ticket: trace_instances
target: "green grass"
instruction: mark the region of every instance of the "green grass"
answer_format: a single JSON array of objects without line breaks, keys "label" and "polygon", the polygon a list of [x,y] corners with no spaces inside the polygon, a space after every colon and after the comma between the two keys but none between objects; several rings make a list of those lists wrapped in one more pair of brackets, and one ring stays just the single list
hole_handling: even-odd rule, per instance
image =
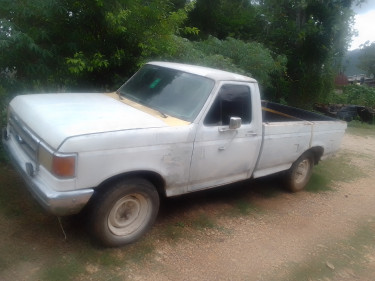
[{"label": "green grass", "polygon": [[332,190],[332,182],[334,181],[349,182],[356,179],[366,176],[360,169],[351,163],[351,159],[357,157],[362,157],[356,154],[350,153],[345,153],[347,154],[331,158],[321,162],[316,166],[314,167],[313,174],[305,190],[311,192],[321,192],[328,191]]},{"label": "green grass", "polygon": [[251,201],[244,199],[239,199],[233,203],[231,208],[227,211],[226,212],[227,215],[236,217],[237,216],[247,216],[253,213],[258,211],[258,210]]},{"label": "green grass", "polygon": [[49,265],[43,272],[41,276],[42,280],[54,281],[58,281],[75,280],[77,276],[85,271],[84,265],[82,261],[78,260],[74,257],[68,256],[62,256],[59,260],[54,262],[54,263]]},{"label": "green grass", "polygon": [[171,224],[169,224],[162,229],[162,237],[169,240],[176,241],[184,237],[186,237],[186,232],[187,228],[185,223],[180,221],[179,222]]},{"label": "green grass", "polygon": [[216,223],[213,218],[212,218],[206,214],[200,214],[200,215],[191,221],[191,226],[195,229],[199,229],[214,228],[217,226]]},{"label": "green grass", "polygon": [[347,133],[359,136],[375,136],[375,125],[373,124],[369,124],[354,120],[348,123]]},{"label": "green grass", "polygon": [[[81,280],[82,275],[86,276],[92,274],[93,279],[88,279],[84,278],[84,280],[124,280],[122,276],[118,276],[118,271],[121,267],[122,274],[126,274],[126,269],[129,265],[142,263],[145,260],[154,252],[155,244],[146,237],[140,241],[122,248],[110,249],[106,249],[96,248],[89,244],[77,245],[73,248],[70,247],[57,249],[52,256],[50,252],[48,255],[51,256],[51,261],[43,267],[39,274],[42,280],[60,281],[61,280]],[[96,270],[93,272],[88,272],[85,268],[89,265]],[[55,258],[61,254],[61,258]]]},{"label": "green grass", "polygon": [[97,264],[104,267],[110,267],[123,265],[123,259],[115,255],[115,252],[111,249],[107,249],[99,251],[98,251],[95,256],[96,264]]},{"label": "green grass", "polygon": [[154,252],[155,248],[154,242],[146,239],[144,239],[130,246],[127,252],[126,258],[126,262],[128,262],[139,263],[143,261]]}]

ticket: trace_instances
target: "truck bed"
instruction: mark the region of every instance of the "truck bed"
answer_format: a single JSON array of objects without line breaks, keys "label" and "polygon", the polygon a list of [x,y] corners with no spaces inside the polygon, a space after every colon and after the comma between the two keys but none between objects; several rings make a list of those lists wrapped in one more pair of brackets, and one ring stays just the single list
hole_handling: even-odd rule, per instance
[{"label": "truck bed", "polygon": [[263,122],[267,123],[268,122],[280,122],[301,121],[337,121],[337,119],[319,114],[296,108],[272,102],[262,101],[262,106]]},{"label": "truck bed", "polygon": [[263,128],[263,140],[257,165],[253,173],[254,178],[268,175],[289,169],[294,161],[302,154],[311,148],[318,149],[322,152],[322,159],[335,153],[339,147],[343,135],[347,126],[345,122],[329,117],[299,109],[279,104],[268,102],[262,102]]}]

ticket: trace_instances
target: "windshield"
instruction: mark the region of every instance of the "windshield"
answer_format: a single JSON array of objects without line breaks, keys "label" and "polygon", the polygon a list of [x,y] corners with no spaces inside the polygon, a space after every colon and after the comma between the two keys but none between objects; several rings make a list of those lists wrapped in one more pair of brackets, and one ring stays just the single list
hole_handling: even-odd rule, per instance
[{"label": "windshield", "polygon": [[157,110],[162,113],[187,121],[192,122],[197,116],[207,99],[214,85],[214,81],[210,79],[196,75],[176,70],[153,65],[147,65],[142,68],[119,89],[118,93],[122,96],[146,106]]}]

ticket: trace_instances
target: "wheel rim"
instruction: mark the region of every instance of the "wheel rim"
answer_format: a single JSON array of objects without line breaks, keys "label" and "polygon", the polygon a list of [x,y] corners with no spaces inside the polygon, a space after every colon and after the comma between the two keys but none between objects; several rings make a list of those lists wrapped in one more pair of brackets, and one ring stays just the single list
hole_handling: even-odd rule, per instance
[{"label": "wheel rim", "polygon": [[150,203],[143,195],[139,194],[131,194],[121,198],[115,203],[110,212],[108,218],[108,226],[110,230],[114,235],[121,236],[126,236],[138,230],[141,226],[145,224],[150,212]]},{"label": "wheel rim", "polygon": [[295,172],[294,178],[296,183],[299,184],[305,181],[309,173],[310,167],[310,161],[307,159],[305,159],[299,163]]}]

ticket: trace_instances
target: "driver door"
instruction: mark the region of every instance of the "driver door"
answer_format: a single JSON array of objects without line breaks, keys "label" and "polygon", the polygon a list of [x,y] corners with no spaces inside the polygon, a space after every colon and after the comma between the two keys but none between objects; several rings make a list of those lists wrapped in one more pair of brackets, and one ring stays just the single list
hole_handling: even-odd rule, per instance
[{"label": "driver door", "polygon": [[[194,146],[191,165],[189,185],[188,190],[192,191],[220,185],[248,178],[251,174],[257,159],[261,143],[261,134],[260,130],[253,121],[254,118],[252,109],[253,99],[251,95],[251,85],[243,83],[224,83],[219,90],[215,99],[201,121],[197,130]],[[241,124],[239,128],[231,129],[230,124],[231,117],[241,118]]]}]

